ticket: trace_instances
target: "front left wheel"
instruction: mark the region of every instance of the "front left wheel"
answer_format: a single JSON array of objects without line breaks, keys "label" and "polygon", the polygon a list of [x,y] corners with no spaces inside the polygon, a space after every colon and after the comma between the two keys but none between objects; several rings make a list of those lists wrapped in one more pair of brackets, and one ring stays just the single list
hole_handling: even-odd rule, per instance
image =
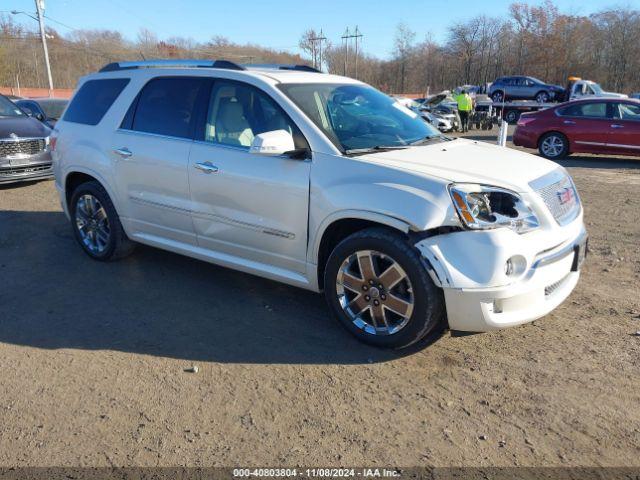
[{"label": "front left wheel", "polygon": [[324,288],[328,304],[342,325],[361,341],[375,346],[391,348],[403,348],[415,343],[443,324],[444,316],[444,303],[442,291],[436,286],[428,274],[426,262],[415,248],[400,234],[381,228],[371,228],[354,233],[338,244],[329,257],[324,274]]},{"label": "front left wheel", "polygon": [[106,190],[97,181],[90,181],[80,185],[73,191],[69,205],[69,210],[74,236],[85,252],[92,258],[102,261],[110,261],[125,257],[133,251],[135,244],[126,236],[114,206]]}]

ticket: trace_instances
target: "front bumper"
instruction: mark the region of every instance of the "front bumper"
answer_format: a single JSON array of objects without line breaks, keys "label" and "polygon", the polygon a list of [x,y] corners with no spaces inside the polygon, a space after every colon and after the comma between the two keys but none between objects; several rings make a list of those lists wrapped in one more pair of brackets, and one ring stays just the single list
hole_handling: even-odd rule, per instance
[{"label": "front bumper", "polygon": [[48,150],[44,152],[24,158],[14,159],[0,158],[0,184],[27,181],[31,181],[45,179],[53,177],[53,172],[51,156]]},{"label": "front bumper", "polygon": [[[432,277],[443,288],[449,325],[452,330],[475,332],[490,331],[530,322],[549,313],[567,298],[578,282],[581,264],[586,252],[587,235],[580,219],[572,223],[570,238],[551,248],[527,252],[527,246],[535,248],[540,242],[518,242],[511,238],[510,231],[459,232],[442,236],[465,235],[465,251],[456,257],[455,252],[462,244],[432,237],[418,242],[416,246],[433,267]],[[523,261],[522,271],[511,280],[504,273],[504,262],[515,255],[519,255]],[[468,234],[476,234],[476,242]]]}]

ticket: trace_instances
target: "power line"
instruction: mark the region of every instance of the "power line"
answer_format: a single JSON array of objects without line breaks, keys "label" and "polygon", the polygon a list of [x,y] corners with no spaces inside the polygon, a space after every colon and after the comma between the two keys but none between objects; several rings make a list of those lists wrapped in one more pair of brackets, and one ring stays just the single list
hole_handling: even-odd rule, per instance
[{"label": "power line", "polygon": [[[316,68],[322,69],[322,42],[327,40],[323,33],[323,31],[321,28],[319,35],[309,38],[310,43],[311,41],[312,51],[313,67]],[[316,43],[318,43],[318,55],[316,55]]]},{"label": "power line", "polygon": [[358,71],[357,73],[358,51],[358,40],[362,38],[363,36],[359,29],[357,25],[353,34],[351,34],[348,26],[346,29],[345,34],[341,37],[343,41],[344,47],[344,75],[347,76],[347,72],[349,49],[349,43],[352,38],[355,42],[355,76],[357,79]]}]

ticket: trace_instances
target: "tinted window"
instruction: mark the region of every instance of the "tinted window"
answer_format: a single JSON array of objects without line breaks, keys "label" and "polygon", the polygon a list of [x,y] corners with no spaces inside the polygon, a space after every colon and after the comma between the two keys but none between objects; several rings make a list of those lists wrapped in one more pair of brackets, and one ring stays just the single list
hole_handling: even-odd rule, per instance
[{"label": "tinted window", "polygon": [[604,102],[599,102],[595,103],[581,103],[568,106],[559,111],[560,115],[564,116],[606,118],[607,116],[607,104]]},{"label": "tinted window", "polygon": [[132,130],[162,135],[187,138],[192,138],[192,129],[196,112],[197,99],[203,88],[207,84],[207,80],[203,78],[181,77],[171,77],[169,78],[157,78],[147,83],[140,93],[132,123]]},{"label": "tinted window", "polygon": [[64,121],[79,123],[90,125],[97,125],[101,120],[124,88],[129,83],[129,79],[105,79],[103,80],[90,80],[85,82],[73,98],[64,116]]},{"label": "tinted window", "polygon": [[274,130],[285,130],[293,136],[297,148],[307,148],[307,144],[299,130],[279,106],[265,93],[254,87],[242,83],[226,81],[216,81],[211,93],[204,135],[204,140],[209,142],[248,148],[256,135]]}]

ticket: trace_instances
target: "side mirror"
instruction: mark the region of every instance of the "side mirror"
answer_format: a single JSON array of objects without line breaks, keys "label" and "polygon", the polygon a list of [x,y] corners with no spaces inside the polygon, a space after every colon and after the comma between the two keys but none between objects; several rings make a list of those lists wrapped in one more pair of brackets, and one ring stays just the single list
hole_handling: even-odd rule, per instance
[{"label": "side mirror", "polygon": [[35,114],[35,118],[36,118],[40,121],[44,121],[45,119],[44,115],[41,113],[37,113]]},{"label": "side mirror", "polygon": [[255,136],[250,147],[249,152],[253,154],[257,154],[271,156],[279,156],[295,150],[294,140],[291,134],[284,130],[276,130],[273,131],[262,133]]}]

